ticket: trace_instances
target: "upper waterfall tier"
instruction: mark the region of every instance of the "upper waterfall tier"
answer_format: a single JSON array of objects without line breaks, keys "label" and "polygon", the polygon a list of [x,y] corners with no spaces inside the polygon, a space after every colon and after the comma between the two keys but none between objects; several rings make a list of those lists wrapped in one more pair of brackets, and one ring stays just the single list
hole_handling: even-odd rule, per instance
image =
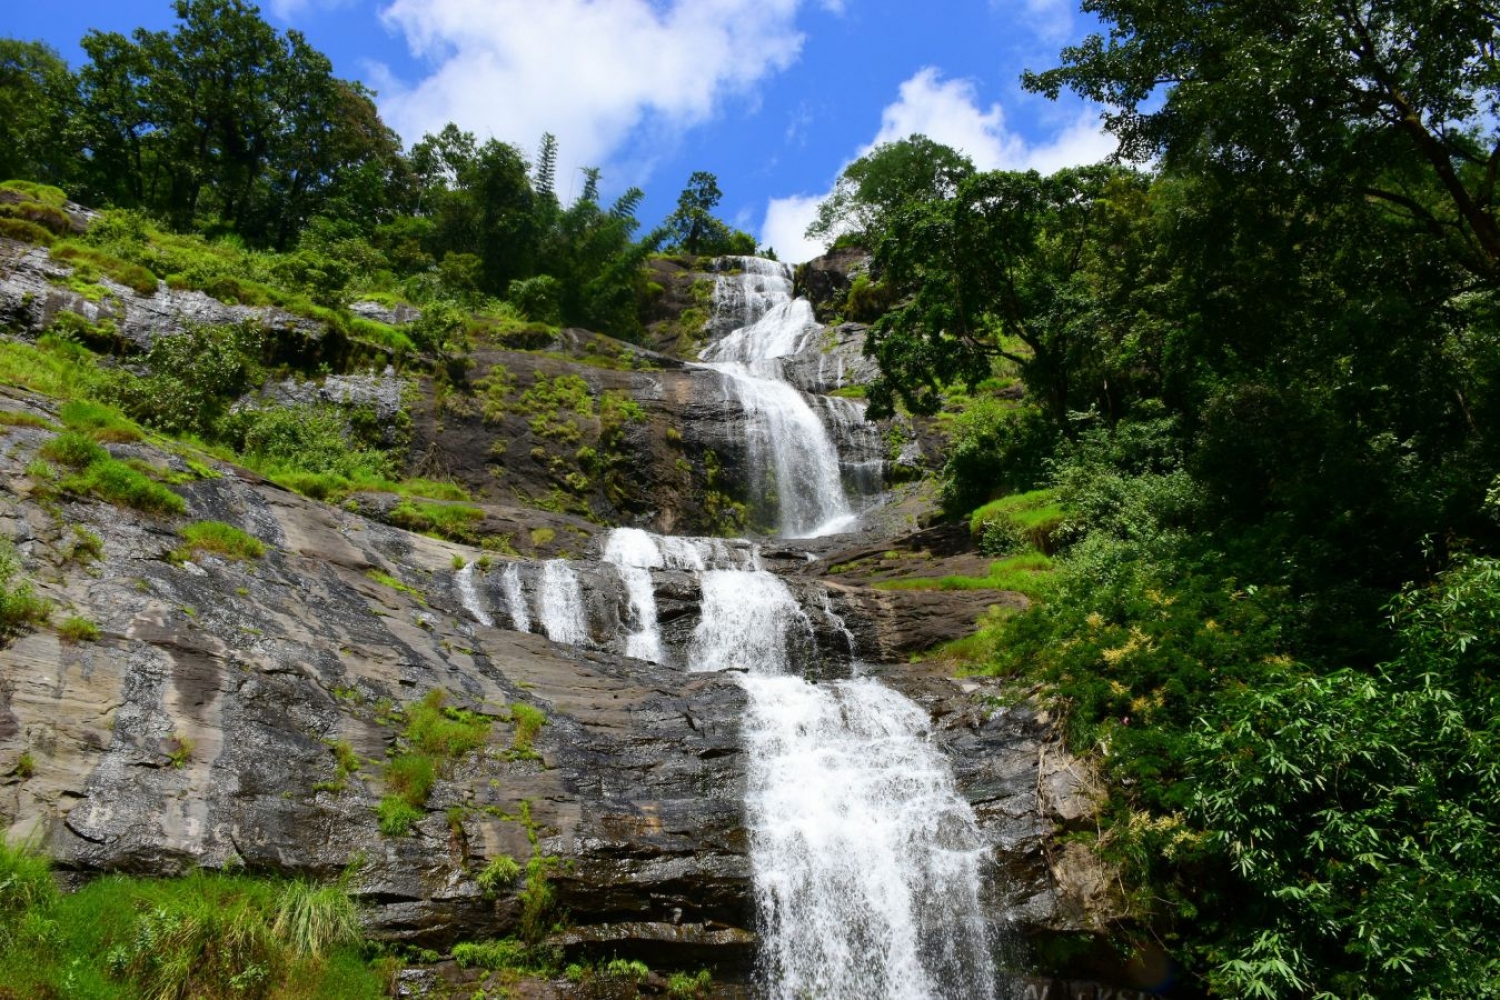
[{"label": "upper waterfall tier", "polygon": [[727,258],[734,272],[720,275],[715,289],[712,331],[729,330],[701,352],[699,360],[722,374],[725,399],[734,399],[746,415],[746,443],[751,463],[751,483],[763,506],[774,500],[778,532],[783,537],[813,537],[847,530],[856,520],[845,489],[840,454],[827,425],[806,396],[783,378],[779,360],[805,350],[821,330],[806,299],[794,298],[791,269],[785,264],[753,257]]},{"label": "upper waterfall tier", "polygon": [[[801,352],[821,328],[814,316],[811,304],[805,299],[794,297],[791,267],[787,265],[755,257],[727,258],[740,273],[720,277],[714,289],[712,331],[726,331],[700,354],[700,360],[712,363],[735,363],[752,366],[756,363],[789,356]],[[779,377],[776,373],[766,372],[769,377]]]}]

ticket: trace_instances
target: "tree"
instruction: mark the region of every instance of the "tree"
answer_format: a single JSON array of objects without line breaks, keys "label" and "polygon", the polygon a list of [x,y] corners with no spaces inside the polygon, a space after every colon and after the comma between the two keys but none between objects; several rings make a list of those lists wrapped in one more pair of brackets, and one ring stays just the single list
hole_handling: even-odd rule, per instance
[{"label": "tree", "polygon": [[74,151],[69,144],[69,119],[77,104],[77,81],[57,52],[43,43],[0,38],[0,179],[27,179],[66,185],[72,172]]},{"label": "tree", "polygon": [[1495,202],[1500,140],[1500,0],[1340,2],[1336,0],[1266,0],[1254,3],[1165,4],[1155,0],[1086,0],[1083,8],[1111,25],[1107,37],[1097,34],[1063,52],[1061,67],[1025,76],[1026,87],[1055,97],[1064,86],[1107,106],[1106,125],[1121,141],[1122,154],[1139,161],[1164,153],[1169,163],[1200,155],[1236,171],[1295,170],[1306,182],[1364,194],[1450,241],[1455,256],[1491,283],[1500,282],[1500,228]]},{"label": "tree", "polygon": [[807,238],[826,241],[843,238],[873,246],[897,210],[909,202],[932,202],[953,197],[960,182],[975,172],[971,160],[955,150],[920,135],[880,145],[844,168],[830,197],[819,205],[817,219],[807,227]]},{"label": "tree", "polygon": [[699,171],[693,173],[679,197],[677,208],[664,224],[672,237],[672,245],[689,255],[720,253],[730,238],[729,228],[712,214],[722,198],[715,174]]},{"label": "tree", "polygon": [[897,395],[913,412],[932,413],[941,404],[943,387],[954,382],[976,383],[990,376],[994,359],[1011,360],[1058,427],[1065,428],[1084,369],[1097,362],[1093,299],[1086,273],[1106,215],[1101,208],[1112,187],[1142,186],[1145,180],[1120,169],[1101,167],[1061,171],[1050,177],[1027,173],[993,172],[964,178],[950,199],[909,200],[892,214],[874,251],[875,265],[899,302],[872,326],[865,350],[879,361],[881,376],[869,390],[872,413],[889,413]]}]

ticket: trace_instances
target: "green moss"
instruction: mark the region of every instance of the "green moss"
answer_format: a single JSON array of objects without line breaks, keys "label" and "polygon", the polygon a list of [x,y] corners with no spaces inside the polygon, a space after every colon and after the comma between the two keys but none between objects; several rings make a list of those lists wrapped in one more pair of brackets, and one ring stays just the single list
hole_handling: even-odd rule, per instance
[{"label": "green moss", "polygon": [[1054,535],[1066,520],[1066,512],[1058,502],[1055,490],[1043,489],[1006,496],[986,504],[973,511],[969,518],[972,535],[981,542],[981,551],[998,555],[1030,548],[1049,553],[1055,549]]},{"label": "green moss", "polygon": [[57,427],[45,418],[28,413],[5,410],[0,410],[0,427],[29,427],[57,431]]},{"label": "green moss", "polygon": [[0,216],[0,237],[50,248],[54,240],[53,234],[43,227],[31,222],[21,219]]},{"label": "green moss", "polygon": [[121,443],[137,441],[144,437],[142,429],[113,406],[86,400],[73,400],[64,404],[58,414],[69,430],[85,432],[93,439],[100,442]]}]

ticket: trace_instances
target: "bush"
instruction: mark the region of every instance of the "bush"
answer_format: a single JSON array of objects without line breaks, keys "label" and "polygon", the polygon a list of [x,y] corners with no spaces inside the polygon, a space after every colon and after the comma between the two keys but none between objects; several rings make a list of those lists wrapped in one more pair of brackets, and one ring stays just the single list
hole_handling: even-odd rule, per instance
[{"label": "bush", "polygon": [[968,512],[996,495],[1033,490],[1047,484],[1049,461],[1061,440],[1058,431],[1039,409],[1021,407],[997,398],[977,397],[955,418],[948,456],[942,472],[940,496],[944,509],[952,515]]},{"label": "bush", "polygon": [[111,460],[109,453],[89,436],[77,431],[67,431],[45,443],[40,450],[40,455],[44,458],[75,469],[83,469],[98,462],[106,462]]},{"label": "bush", "polygon": [[511,281],[506,298],[513,305],[529,320],[554,326],[560,325],[562,321],[560,301],[561,297],[561,283],[552,275],[539,275],[533,278]]},{"label": "bush", "polygon": [[530,950],[525,944],[512,938],[483,942],[462,942],[455,944],[452,950],[452,958],[462,968],[477,968],[495,971],[506,970],[527,971],[530,967]]},{"label": "bush", "polygon": [[519,864],[510,855],[498,855],[489,861],[476,877],[476,882],[488,897],[495,895],[514,882],[521,876],[522,870]]},{"label": "bush", "polygon": [[980,542],[980,551],[992,555],[1003,555],[1033,549],[1050,555],[1057,547],[1054,535],[1065,519],[1063,508],[1055,502],[1056,494],[1051,490],[1039,490],[1005,497],[978,508],[970,516],[971,534]]}]

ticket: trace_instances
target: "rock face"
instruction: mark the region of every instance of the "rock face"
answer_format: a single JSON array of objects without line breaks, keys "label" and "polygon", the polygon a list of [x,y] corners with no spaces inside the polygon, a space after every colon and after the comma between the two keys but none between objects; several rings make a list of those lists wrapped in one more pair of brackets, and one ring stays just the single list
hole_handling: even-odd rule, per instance
[{"label": "rock face", "polygon": [[[169,474],[188,506],[182,518],[154,517],[61,493],[33,460],[52,430],[0,422],[0,537],[12,538],[28,577],[57,610],[98,624],[98,641],[70,641],[50,625],[0,644],[0,831],[40,841],[75,883],[112,870],[167,875],[206,865],[330,877],[350,866],[373,935],[430,947],[514,933],[523,915],[519,884],[483,890],[476,876],[494,858],[542,858],[567,927],[554,940],[569,953],[640,958],[655,966],[709,966],[748,985],[757,943],[745,816],[745,694],[734,673],[688,673],[684,654],[701,619],[701,580],[692,571],[658,571],[654,591],[665,662],[651,663],[623,655],[635,611],[626,579],[604,557],[603,523],[628,523],[676,535],[739,529],[734,505],[747,499],[744,414],[716,372],[581,331],[562,331],[525,345],[490,342],[458,380],[393,370],[275,383],[241,405],[322,403],[368,410],[410,446],[408,472],[456,479],[477,496],[468,546],[406,531],[399,497],[362,493],[336,508],[285,491],[245,470],[197,455],[195,463],[145,444],[109,444],[111,453]],[[894,529],[914,504],[869,517],[873,538],[722,544],[782,577],[805,614],[794,657],[810,678],[829,679],[868,669],[926,709],[992,850],[985,891],[997,939],[1077,931],[1099,934],[1117,906],[1091,854],[1051,845],[1055,835],[1088,824],[1098,787],[1035,705],[1012,706],[993,683],[949,678],[911,655],[968,634],[986,608],[1024,604],[1015,594],[876,589],[872,583],[912,576],[984,572],[960,531]],[[63,310],[107,319],[138,349],[190,322],[255,321],[317,345],[332,335],[270,310],[251,310],[164,289],[146,298],[116,285],[96,304],[62,286],[67,269],[28,249],[0,269],[0,321],[33,333]],[[440,763],[438,780],[408,836],[380,832],[385,761],[403,748],[404,714],[432,690],[491,721],[483,748]],[[859,324],[841,324],[780,363],[782,375],[808,392],[827,393],[870,377]],[[661,290],[655,342],[670,352],[694,344],[712,264],[661,260],[651,266]],[[883,472],[893,438],[922,440],[905,425],[857,426],[850,400],[818,398],[846,459]],[[181,549],[180,528],[200,519],[228,522],[266,543],[266,555],[250,562]],[[847,290],[852,256],[803,272],[826,304]],[[55,420],[54,403],[0,386],[0,408]],[[547,719],[527,751],[517,705]],[[577,608],[543,596],[562,577],[577,587]],[[922,549],[918,570],[891,553]]]}]

